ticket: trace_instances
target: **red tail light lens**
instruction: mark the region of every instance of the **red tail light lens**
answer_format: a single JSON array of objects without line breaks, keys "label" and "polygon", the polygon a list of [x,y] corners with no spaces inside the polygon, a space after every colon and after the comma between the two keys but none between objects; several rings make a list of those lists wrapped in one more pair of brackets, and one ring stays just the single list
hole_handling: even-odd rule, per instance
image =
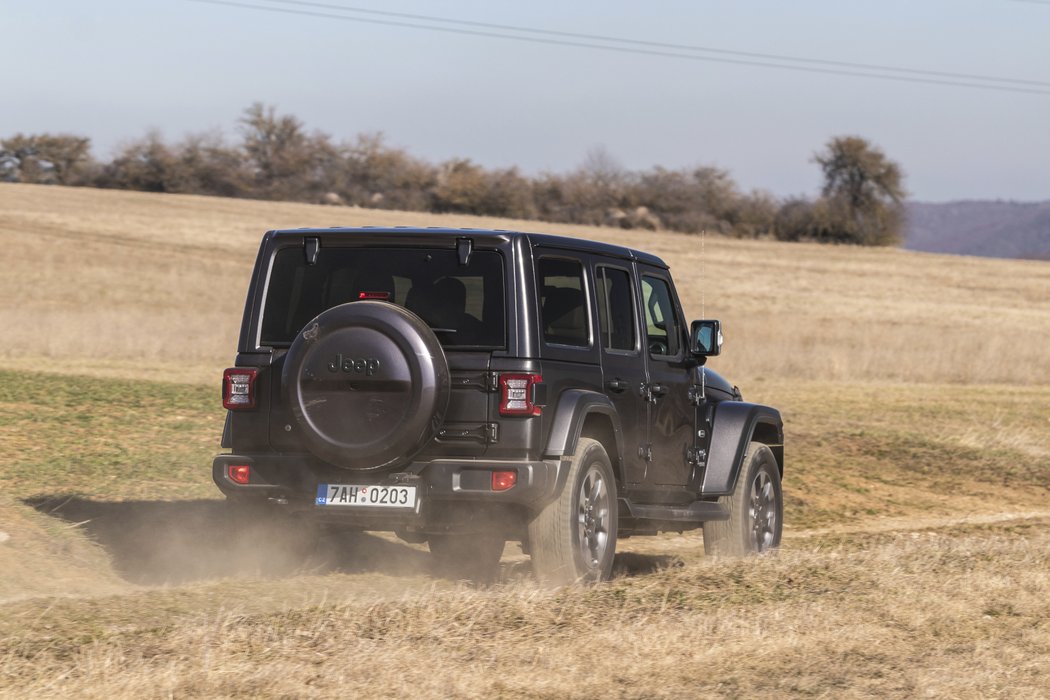
[{"label": "red tail light lens", "polygon": [[253,368],[229,368],[224,371],[223,382],[223,407],[231,410],[252,409],[256,407],[256,397],[255,386],[258,370]]},{"label": "red tail light lens", "polygon": [[509,470],[505,471],[492,471],[491,484],[492,491],[506,491],[516,485],[517,477],[517,472]]},{"label": "red tail light lens", "polygon": [[533,374],[500,374],[500,381],[501,398],[499,411],[501,415],[519,415],[536,416],[541,414],[541,407],[534,405],[533,387],[542,381],[541,375]]},{"label": "red tail light lens", "polygon": [[249,484],[251,471],[249,465],[227,465],[227,474],[231,481],[243,485]]}]

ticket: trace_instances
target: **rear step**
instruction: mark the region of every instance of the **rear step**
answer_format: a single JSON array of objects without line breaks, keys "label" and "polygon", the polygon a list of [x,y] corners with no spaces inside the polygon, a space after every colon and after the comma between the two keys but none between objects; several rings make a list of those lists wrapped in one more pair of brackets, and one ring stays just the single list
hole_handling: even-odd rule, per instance
[{"label": "rear step", "polygon": [[621,516],[625,515],[633,520],[644,521],[677,522],[689,522],[694,523],[712,521],[724,521],[729,519],[730,515],[728,510],[722,505],[716,502],[706,501],[696,501],[686,506],[654,505],[636,505],[625,499],[620,499],[621,506],[625,506],[626,512],[621,507]]}]

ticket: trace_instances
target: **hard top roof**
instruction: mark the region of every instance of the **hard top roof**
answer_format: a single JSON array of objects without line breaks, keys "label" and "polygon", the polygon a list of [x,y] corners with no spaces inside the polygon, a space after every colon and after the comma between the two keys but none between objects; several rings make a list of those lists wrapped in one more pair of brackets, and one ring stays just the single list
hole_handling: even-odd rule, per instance
[{"label": "hard top roof", "polygon": [[657,256],[631,248],[590,240],[555,235],[496,229],[455,228],[435,227],[366,227],[303,228],[272,230],[267,235],[278,236],[290,235],[301,236],[307,235],[320,237],[358,234],[364,236],[372,235],[413,237],[430,236],[453,239],[459,237],[488,238],[506,241],[515,238],[527,238],[532,246],[567,249],[642,262],[667,269],[667,264]]}]

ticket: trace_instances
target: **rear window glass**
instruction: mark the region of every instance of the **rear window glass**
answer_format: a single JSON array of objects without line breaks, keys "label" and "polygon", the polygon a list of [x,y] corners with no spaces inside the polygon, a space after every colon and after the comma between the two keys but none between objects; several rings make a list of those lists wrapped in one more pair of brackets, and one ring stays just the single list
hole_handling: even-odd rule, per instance
[{"label": "rear window glass", "polygon": [[321,248],[315,265],[307,265],[302,246],[280,249],[275,255],[264,304],[260,342],[261,346],[287,346],[308,322],[328,308],[361,299],[383,299],[402,306],[416,313],[432,328],[445,347],[502,348],[505,344],[504,272],[501,254],[494,251],[473,251],[467,265],[459,265],[457,252],[451,249],[393,248]]},{"label": "rear window glass", "polygon": [[550,344],[589,347],[588,319],[582,265],[578,261],[552,258],[540,258],[537,267],[543,336],[546,343]]},{"label": "rear window glass", "polygon": [[595,280],[599,322],[603,347],[608,350],[620,350],[633,351],[636,346],[635,332],[636,328],[631,280],[628,271],[618,268],[598,267]]}]

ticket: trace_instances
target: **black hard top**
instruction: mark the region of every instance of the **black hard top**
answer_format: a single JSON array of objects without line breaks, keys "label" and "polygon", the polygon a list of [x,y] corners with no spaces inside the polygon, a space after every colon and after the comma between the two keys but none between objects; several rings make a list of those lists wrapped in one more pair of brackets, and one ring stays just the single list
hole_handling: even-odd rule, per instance
[{"label": "black hard top", "polygon": [[318,237],[355,235],[365,237],[373,236],[394,237],[402,236],[411,238],[428,237],[453,239],[464,237],[490,239],[494,242],[507,242],[516,238],[526,238],[531,246],[539,246],[572,250],[637,261],[664,268],[669,266],[657,256],[634,249],[601,242],[562,236],[506,230],[488,229],[427,227],[332,227],[328,228],[307,228],[272,230],[267,235],[276,237],[288,235],[301,236],[305,235]]}]

